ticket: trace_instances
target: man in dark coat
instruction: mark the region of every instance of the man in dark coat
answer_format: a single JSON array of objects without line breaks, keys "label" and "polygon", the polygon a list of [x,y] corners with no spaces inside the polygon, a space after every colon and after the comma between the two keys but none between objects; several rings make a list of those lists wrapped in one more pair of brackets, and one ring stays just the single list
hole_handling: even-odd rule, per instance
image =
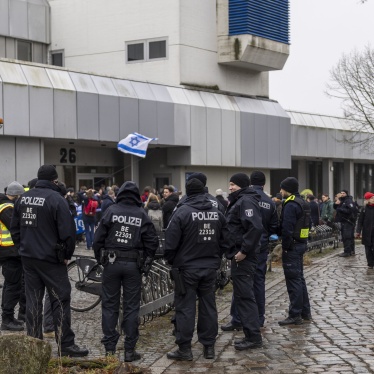
[{"label": "man in dark coat", "polygon": [[233,241],[234,245],[231,250],[226,256],[232,261],[231,266],[231,274],[233,282],[233,295],[235,300],[235,304],[241,323],[245,337],[241,340],[235,341],[235,349],[242,350],[258,348],[262,347],[262,338],[260,330],[260,324],[258,316],[258,310],[253,288],[254,277],[256,269],[258,256],[260,252],[260,242],[263,230],[260,204],[261,198],[259,194],[250,187],[250,181],[248,175],[241,173],[237,173],[230,178],[229,187],[230,193],[229,198],[229,205],[226,212],[226,217],[231,237]]},{"label": "man in dark coat", "polygon": [[[123,288],[123,326],[125,334],[124,346],[125,350],[125,362],[131,362],[140,359],[140,354],[134,350],[139,336],[139,315],[141,294],[142,272],[146,274],[149,272],[155,253],[158,247],[158,238],[154,226],[143,207],[138,187],[135,182],[127,181],[120,188],[117,196],[116,203],[110,206],[102,218],[95,233],[93,246],[96,260],[104,266],[102,286],[102,327],[104,335],[102,339],[107,355],[115,353],[118,340],[120,335],[116,329],[118,320],[121,292]],[[140,251],[144,252],[142,257]],[[144,265],[140,264],[144,261]]]},{"label": "man in dark coat", "polygon": [[365,251],[368,267],[373,270],[374,264],[374,193],[366,192],[364,196],[365,202],[367,203],[365,207],[361,210],[360,215],[358,221],[356,232],[359,235],[357,236],[362,238],[362,243],[365,247]]},{"label": "man in dark coat", "polygon": [[319,225],[319,218],[320,216],[319,207],[316,201],[315,200],[315,196],[313,195],[307,195],[307,197],[306,201],[309,203],[311,212],[311,221],[313,226],[315,226]]},{"label": "man in dark coat", "polygon": [[311,311],[308,293],[304,276],[303,267],[303,257],[307,249],[307,243],[310,226],[310,207],[308,203],[300,197],[298,180],[293,177],[289,177],[281,182],[281,193],[284,200],[283,205],[280,224],[280,231],[282,239],[282,262],[286,283],[287,290],[290,301],[289,309],[287,318],[277,323],[282,326],[295,324],[296,325],[302,324],[304,320],[311,320]]},{"label": "man in dark coat", "polygon": [[204,347],[203,355],[207,359],[213,359],[215,355],[214,347],[218,330],[218,317],[215,300],[216,271],[220,266],[222,254],[230,249],[230,243],[228,237],[229,233],[224,216],[214,207],[204,192],[204,185],[200,180],[193,178],[187,181],[186,186],[187,197],[184,202],[174,213],[165,234],[165,259],[172,265],[174,273],[178,272],[183,279],[185,290],[175,289],[176,329],[176,342],[179,348],[175,351],[168,353],[167,358],[177,360],[192,360],[191,342],[193,335],[195,323],[196,303],[196,296],[199,302],[198,313],[197,332],[199,341]]},{"label": "man in dark coat", "polygon": [[177,205],[179,201],[179,199],[178,195],[174,192],[174,188],[170,186],[166,186],[163,193],[164,202],[162,206],[163,218],[163,226],[165,230],[167,227],[174,210]]},{"label": "man in dark coat", "polygon": [[340,222],[341,226],[341,234],[344,247],[344,252],[338,255],[341,257],[348,257],[355,254],[355,247],[354,234],[356,222],[353,218],[355,209],[356,209],[353,200],[352,196],[350,196],[347,190],[342,190],[339,195],[332,207],[336,210],[335,222]]},{"label": "man in dark coat", "polygon": [[71,287],[67,272],[67,264],[75,251],[75,235],[76,227],[67,202],[61,195],[58,185],[58,175],[54,165],[42,165],[38,171],[38,181],[35,187],[22,195],[17,201],[14,208],[10,229],[14,243],[19,249],[23,264],[26,292],[26,319],[27,335],[43,340],[42,327],[42,302],[45,290],[47,288],[52,306],[56,340],[59,347],[59,355],[78,357],[88,355],[88,350],[80,347],[74,343],[75,335],[71,328],[71,312],[70,307]]}]

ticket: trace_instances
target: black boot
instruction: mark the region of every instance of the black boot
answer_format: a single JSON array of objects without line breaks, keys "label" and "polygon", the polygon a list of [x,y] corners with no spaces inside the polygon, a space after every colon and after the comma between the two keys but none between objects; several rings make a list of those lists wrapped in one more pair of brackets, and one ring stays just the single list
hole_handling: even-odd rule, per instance
[{"label": "black boot", "polygon": [[[16,331],[23,331],[24,329],[24,325],[22,324],[16,323],[15,320],[8,320],[4,319],[1,325],[1,330]],[[19,322],[18,320],[17,322]]]},{"label": "black boot", "polygon": [[239,341],[235,342],[234,346],[236,350],[243,350],[261,348],[262,346],[262,340],[261,340],[254,342],[248,340],[248,339],[245,338],[241,341]]},{"label": "black boot", "polygon": [[191,348],[180,348],[176,350],[177,351],[167,353],[167,358],[170,359],[180,361],[192,361],[193,359]]},{"label": "black boot", "polygon": [[214,359],[215,355],[215,352],[213,344],[212,346],[204,346],[204,352],[203,350],[204,358],[207,359]]},{"label": "black boot", "polygon": [[82,348],[81,349],[78,345],[74,344],[74,345],[66,347],[61,348],[61,353],[60,351],[61,356],[79,357],[83,357],[88,355],[89,352],[88,349]]},{"label": "black boot", "polygon": [[295,325],[299,325],[303,324],[303,320],[300,315],[295,317],[289,317],[284,320],[278,322],[279,325],[282,326],[294,324]]},{"label": "black boot", "polygon": [[141,358],[141,355],[137,352],[134,350],[126,350],[125,353],[124,361],[126,362],[130,362],[138,360]]}]

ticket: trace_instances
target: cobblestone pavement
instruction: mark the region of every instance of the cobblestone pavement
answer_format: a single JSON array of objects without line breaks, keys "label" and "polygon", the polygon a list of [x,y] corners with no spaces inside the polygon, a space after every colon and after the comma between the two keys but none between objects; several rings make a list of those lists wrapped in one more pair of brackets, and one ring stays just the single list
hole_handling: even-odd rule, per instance
[{"label": "cobblestone pavement", "polygon": [[[357,255],[347,258],[336,257],[342,249],[337,249],[327,256],[313,261],[312,265],[305,267],[305,275],[312,306],[313,321],[299,326],[280,327],[277,322],[287,316],[288,297],[281,268],[273,268],[273,272],[268,274],[266,286],[267,292],[266,319],[265,326],[262,330],[264,344],[263,348],[250,351],[235,351],[233,343],[235,338],[243,337],[241,332],[219,332],[216,344],[216,359],[207,361],[202,355],[202,347],[195,334],[192,347],[194,360],[190,362],[177,362],[166,359],[166,353],[176,348],[171,332],[170,315],[157,318],[153,321],[141,327],[140,336],[137,349],[143,358],[135,364],[143,368],[149,368],[152,374],[202,373],[266,373],[374,373],[374,340],[373,329],[374,271],[367,268],[363,246],[356,246]],[[72,326],[76,334],[76,342],[89,348],[91,358],[103,355],[104,351],[100,341],[102,336],[100,305],[93,310],[82,313],[72,312]],[[229,321],[231,292],[227,289],[217,297],[220,324]],[[123,351],[120,346],[124,343],[122,337],[117,347],[119,358],[123,360]],[[56,343],[50,339],[55,355],[57,351]]]}]

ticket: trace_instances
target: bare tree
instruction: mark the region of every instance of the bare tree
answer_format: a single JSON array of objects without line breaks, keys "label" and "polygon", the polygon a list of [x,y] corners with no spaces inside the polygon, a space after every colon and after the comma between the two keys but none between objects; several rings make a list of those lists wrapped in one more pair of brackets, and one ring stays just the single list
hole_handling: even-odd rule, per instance
[{"label": "bare tree", "polygon": [[374,51],[369,45],[360,52],[356,50],[349,54],[344,54],[337,64],[330,72],[330,82],[327,86],[327,95],[341,99],[345,117],[349,120],[350,126],[352,131],[343,140],[354,145],[360,146],[365,150],[373,152],[374,148]]}]

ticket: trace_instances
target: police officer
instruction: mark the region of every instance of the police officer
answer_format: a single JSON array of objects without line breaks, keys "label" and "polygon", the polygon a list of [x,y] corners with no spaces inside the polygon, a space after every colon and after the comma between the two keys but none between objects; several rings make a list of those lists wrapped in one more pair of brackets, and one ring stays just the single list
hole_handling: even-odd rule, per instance
[{"label": "police officer", "polygon": [[[125,335],[125,362],[131,362],[140,359],[140,355],[134,350],[139,336],[139,316],[142,276],[142,272],[146,274],[149,272],[155,253],[158,247],[158,237],[154,225],[143,208],[138,187],[135,182],[127,181],[120,187],[115,204],[108,208],[103,216],[95,233],[93,246],[96,259],[104,265],[102,288],[102,327],[104,336],[101,341],[105,347],[107,356],[116,352],[116,346],[120,335],[116,329],[118,320],[121,290],[123,287],[123,323]],[[140,261],[145,258],[144,265]]]},{"label": "police officer", "polygon": [[229,204],[226,214],[227,223],[235,245],[231,251],[227,254],[227,258],[232,259],[231,270],[231,274],[233,282],[233,295],[235,300],[235,304],[241,323],[245,337],[242,339],[235,341],[235,350],[242,350],[258,348],[262,347],[262,337],[260,331],[260,325],[258,315],[258,310],[253,289],[253,285],[257,262],[257,258],[260,251],[260,241],[263,230],[261,210],[260,205],[261,197],[256,191],[249,187],[250,181],[248,175],[241,173],[236,173],[230,178],[229,189],[231,193],[228,198]]},{"label": "police officer", "polygon": [[59,353],[63,356],[79,357],[88,355],[88,350],[75,345],[75,335],[71,328],[71,319],[70,302],[71,286],[68,277],[66,264],[73,254],[75,247],[75,225],[66,200],[60,195],[58,185],[58,175],[53,165],[42,165],[39,169],[37,174],[38,180],[35,187],[24,194],[16,202],[11,223],[11,232],[14,243],[18,246],[23,265],[26,291],[26,319],[27,335],[43,340],[42,327],[42,303],[45,287],[47,288],[52,307],[56,341],[59,345]]},{"label": "police officer", "polygon": [[281,189],[280,191],[284,200],[281,217],[280,227],[280,231],[282,238],[282,260],[287,289],[290,301],[288,316],[285,320],[279,321],[279,325],[283,326],[293,324],[298,325],[303,323],[303,320],[311,320],[311,311],[307,289],[303,271],[303,256],[307,249],[307,241],[309,233],[310,223],[310,208],[308,203],[301,198],[298,191],[299,187],[298,180],[293,177],[289,177],[282,181],[280,185]]},{"label": "police officer", "polygon": [[172,267],[172,273],[175,283],[176,340],[179,348],[175,351],[167,354],[168,359],[192,361],[193,357],[191,349],[191,342],[194,330],[196,307],[196,296],[199,303],[197,328],[198,340],[204,347],[203,352],[205,359],[213,359],[215,355],[214,347],[218,330],[218,318],[215,300],[215,287],[217,271],[220,266],[222,254],[230,248],[229,233],[224,216],[214,207],[204,191],[204,184],[196,178],[187,180],[186,187],[187,197],[182,205],[175,212],[169,224],[165,234],[165,252],[164,256]]},{"label": "police officer", "polygon": [[341,234],[344,247],[344,252],[339,254],[340,257],[348,257],[355,254],[355,247],[354,232],[356,224],[356,217],[354,216],[355,204],[353,200],[352,196],[350,196],[347,190],[342,190],[340,193],[338,198],[334,201],[333,207],[336,211],[335,222],[340,222],[341,228]]},{"label": "police officer", "polygon": [[2,295],[2,301],[1,305],[2,313],[2,319],[1,330],[20,331],[24,330],[23,322],[14,318],[14,307],[20,302],[20,308],[25,309],[25,294],[21,299],[21,292],[24,291],[21,284],[22,280],[22,264],[21,259],[18,253],[18,248],[14,244],[9,230],[15,201],[21,195],[25,192],[22,185],[15,181],[8,185],[5,194],[0,194],[0,263],[2,266],[2,273],[5,279]]},{"label": "police officer", "polygon": [[263,231],[261,238],[261,246],[258,258],[255,277],[254,278],[254,292],[258,309],[260,326],[263,326],[265,321],[265,281],[267,266],[267,260],[269,253],[269,238],[270,236],[278,233],[278,216],[275,203],[272,200],[263,190],[263,188],[266,183],[266,178],[264,173],[260,171],[253,171],[250,176],[250,182],[253,188],[261,197],[260,205],[262,217]]},{"label": "police officer", "polygon": [[[267,194],[263,192],[263,188],[266,183],[266,178],[263,172],[257,170],[252,172],[250,176],[250,182],[252,185],[252,189],[258,193],[261,198],[260,203],[262,219],[263,231],[261,238],[261,247],[257,259],[256,273],[254,277],[254,295],[257,303],[260,326],[264,326],[265,316],[265,280],[267,265],[267,259],[269,252],[269,237],[278,232],[278,217],[275,204]],[[232,317],[231,321],[225,325],[221,326],[222,331],[226,331],[241,330],[242,328],[240,319],[235,306],[235,299],[233,299],[230,313]]]}]

